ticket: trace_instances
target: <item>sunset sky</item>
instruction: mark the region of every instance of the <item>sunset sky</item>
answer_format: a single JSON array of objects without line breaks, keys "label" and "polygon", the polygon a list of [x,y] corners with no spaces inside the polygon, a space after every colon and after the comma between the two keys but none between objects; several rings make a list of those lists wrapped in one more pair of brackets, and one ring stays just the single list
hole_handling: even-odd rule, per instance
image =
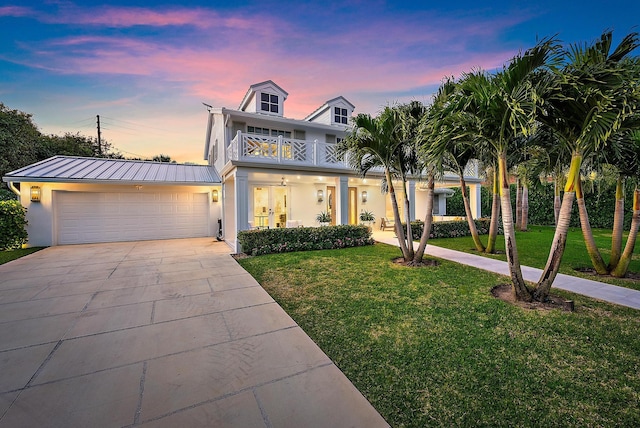
[{"label": "sunset sky", "polygon": [[341,94],[356,106],[356,112],[377,113],[382,106],[416,99],[428,103],[444,76],[456,76],[475,67],[490,70],[500,67],[518,52],[534,45],[537,39],[556,34],[565,43],[590,42],[607,29],[613,30],[616,42],[631,31],[640,31],[640,1],[583,2],[538,0],[534,2],[480,1],[324,1],[320,2],[256,1],[107,1],[0,1],[0,103],[31,114],[43,133],[78,132],[95,137],[96,114],[101,116],[103,137],[126,156],[148,157],[162,153],[182,162],[202,163],[207,111],[202,103],[236,109],[250,84],[271,79],[290,94],[285,103],[284,116],[301,119],[328,100]]}]

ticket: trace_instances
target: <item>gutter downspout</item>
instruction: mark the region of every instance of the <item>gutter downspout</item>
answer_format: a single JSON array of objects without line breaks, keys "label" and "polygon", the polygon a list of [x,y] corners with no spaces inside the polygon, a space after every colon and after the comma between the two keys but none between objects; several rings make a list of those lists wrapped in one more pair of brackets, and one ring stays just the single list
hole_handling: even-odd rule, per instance
[{"label": "gutter downspout", "polygon": [[21,195],[20,191],[17,189],[12,181],[7,182],[9,189],[13,191],[19,198]]}]

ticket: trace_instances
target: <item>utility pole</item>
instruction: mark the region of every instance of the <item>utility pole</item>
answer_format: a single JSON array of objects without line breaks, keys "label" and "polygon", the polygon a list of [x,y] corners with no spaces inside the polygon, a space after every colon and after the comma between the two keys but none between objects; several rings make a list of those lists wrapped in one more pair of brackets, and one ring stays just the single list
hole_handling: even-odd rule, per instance
[{"label": "utility pole", "polygon": [[97,136],[98,150],[99,156],[102,156],[101,135],[100,122],[100,117],[101,116],[97,115]]}]

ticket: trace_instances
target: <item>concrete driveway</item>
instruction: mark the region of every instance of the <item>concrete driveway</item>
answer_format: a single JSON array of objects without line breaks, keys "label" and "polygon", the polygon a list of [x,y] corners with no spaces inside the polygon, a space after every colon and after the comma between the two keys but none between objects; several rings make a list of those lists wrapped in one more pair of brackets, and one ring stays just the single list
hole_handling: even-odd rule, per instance
[{"label": "concrete driveway", "polygon": [[317,346],[230,255],[228,246],[207,238],[51,247],[0,267],[0,427],[118,427],[142,425],[146,427],[372,427],[388,425],[324,353]]}]

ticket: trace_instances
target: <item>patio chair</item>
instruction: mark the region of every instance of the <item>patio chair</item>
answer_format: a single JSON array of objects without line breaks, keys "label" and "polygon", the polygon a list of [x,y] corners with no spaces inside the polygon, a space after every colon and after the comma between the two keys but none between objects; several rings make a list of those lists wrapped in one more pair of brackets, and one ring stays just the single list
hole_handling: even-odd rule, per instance
[{"label": "patio chair", "polygon": [[382,217],[381,219],[380,230],[385,230],[388,228],[395,230],[395,221],[391,219],[385,218],[387,217]]}]

